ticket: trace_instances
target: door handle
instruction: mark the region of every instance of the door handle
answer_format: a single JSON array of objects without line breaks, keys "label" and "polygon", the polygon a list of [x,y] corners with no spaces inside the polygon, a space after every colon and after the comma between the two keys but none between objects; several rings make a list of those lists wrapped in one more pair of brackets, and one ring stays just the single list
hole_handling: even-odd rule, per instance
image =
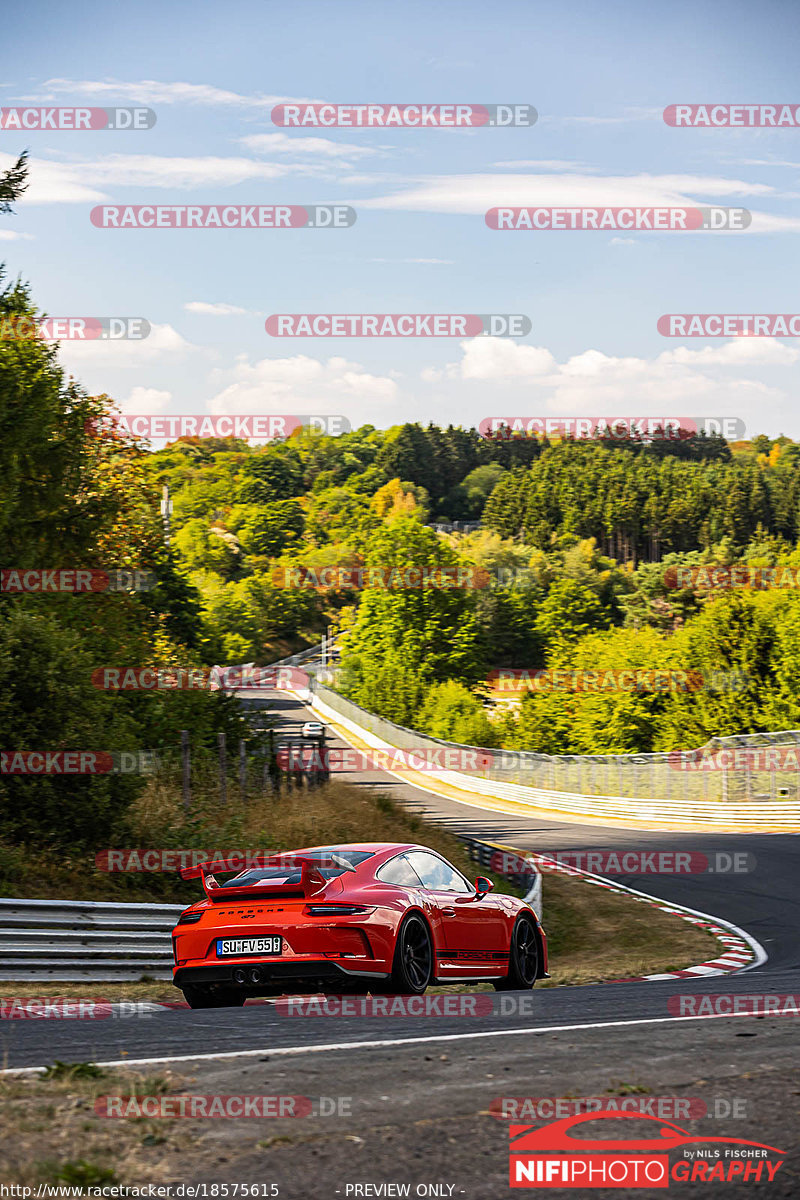
[{"label": "door handle", "polygon": [[455,917],[455,908],[450,906],[446,906],[441,909],[443,915],[448,916]]}]

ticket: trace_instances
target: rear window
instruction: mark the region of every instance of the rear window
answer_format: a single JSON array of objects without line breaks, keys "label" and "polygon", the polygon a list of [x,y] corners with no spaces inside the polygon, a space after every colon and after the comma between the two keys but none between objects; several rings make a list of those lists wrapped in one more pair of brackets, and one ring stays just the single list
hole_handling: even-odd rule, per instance
[{"label": "rear window", "polygon": [[[221,887],[229,887],[256,886],[260,884],[299,884],[301,879],[301,866],[284,866],[277,864],[273,866],[254,868],[224,882]],[[338,855],[355,866],[373,856],[373,852],[340,850],[332,846],[328,852]],[[346,872],[344,867],[332,864],[318,867],[322,876],[327,880],[338,877]],[[319,853],[321,859],[327,851],[321,849]]]}]

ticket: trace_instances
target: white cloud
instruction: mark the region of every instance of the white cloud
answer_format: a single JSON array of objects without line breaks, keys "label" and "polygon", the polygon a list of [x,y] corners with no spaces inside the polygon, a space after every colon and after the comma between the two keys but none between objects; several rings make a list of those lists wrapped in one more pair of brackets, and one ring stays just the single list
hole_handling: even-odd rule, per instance
[{"label": "white cloud", "polygon": [[294,174],[314,174],[317,168],[310,164],[269,163],[242,157],[205,156],[199,157],[171,157],[152,155],[109,154],[98,160],[79,163],[69,167],[82,178],[97,184],[188,189],[213,185],[231,186],[251,180],[272,180]]},{"label": "white cloud", "polygon": [[800,169],[800,162],[776,159],[762,159],[740,158],[730,160],[737,165],[752,166],[782,167],[792,169]]},{"label": "white cloud", "polygon": [[[88,185],[79,168],[38,158],[30,158],[29,163],[29,187],[19,202],[19,209],[31,204],[72,203],[96,203],[108,198],[103,192],[96,190]],[[0,173],[10,168],[16,161],[15,157],[0,151]]]},{"label": "white cloud", "polygon": [[582,164],[566,160],[544,160],[524,159],[522,160],[511,160],[494,162],[491,166],[499,168],[538,168],[542,170],[576,170],[587,171],[591,169]]},{"label": "white cloud", "polygon": [[[430,177],[418,181],[405,191],[359,201],[361,208],[482,215],[494,206],[589,207],[603,206],[674,207],[697,206],[728,199],[752,196],[777,196],[775,189],[767,185],[714,176],[662,175],[602,176],[573,172],[560,174],[482,174]],[[753,221],[747,233],[800,232],[800,218],[752,212]],[[729,236],[743,236],[735,230]]]},{"label": "white cloud", "polygon": [[230,372],[214,372],[214,379],[222,383],[226,377],[231,380],[208,401],[207,408],[214,413],[294,412],[331,413],[336,412],[350,417],[349,405],[358,403],[364,412],[364,404],[375,405],[374,422],[397,397],[397,385],[393,379],[370,374],[358,364],[339,357],[333,357],[324,362],[302,355],[281,359],[264,359],[252,364],[242,358]]},{"label": "white cloud", "polygon": [[132,389],[127,399],[121,402],[120,407],[124,412],[132,414],[153,413],[160,413],[164,411],[172,398],[171,392],[154,388],[138,386]]},{"label": "white cloud", "polygon": [[177,359],[191,352],[197,353],[201,350],[186,340],[170,325],[153,324],[148,337],[141,340],[94,340],[82,342],[74,341],[64,341],[60,343],[59,357],[69,369],[79,373],[83,368],[96,366],[130,368],[145,366],[164,359]]},{"label": "white cloud", "polygon": [[773,339],[744,337],[722,342],[718,345],[706,346],[694,350],[682,345],[660,355],[658,361],[703,367],[709,365],[791,365],[800,358],[800,351],[782,341]]},{"label": "white cloud", "polygon": [[380,149],[372,146],[338,142],[325,138],[308,136],[293,136],[280,132],[274,133],[249,135],[238,139],[241,144],[255,153],[285,154],[292,157],[311,155],[331,159],[350,159],[376,155],[382,153]]},{"label": "white cloud", "polygon": [[[677,346],[650,359],[632,356],[616,357],[591,348],[559,364],[545,347],[529,347],[507,339],[478,339],[461,342],[462,359],[442,370],[426,369],[421,374],[422,381],[433,384],[452,383],[458,387],[460,408],[474,410],[480,402],[479,385],[491,410],[482,414],[577,415],[585,414],[704,415],[746,415],[764,411],[767,401],[785,402],[782,391],[742,374],[731,376],[731,369],[758,365],[791,366],[800,356],[800,352],[779,342],[738,338],[721,346],[693,350]],[[483,384],[502,385],[501,399],[496,388],[484,389]]]},{"label": "white cloud", "polygon": [[599,351],[591,349],[571,357],[558,369],[561,376],[567,379],[579,378],[586,379],[594,379],[631,377],[644,374],[647,369],[647,361],[630,356],[622,358],[608,356]]},{"label": "white cloud", "polygon": [[185,310],[196,314],[217,316],[236,315],[250,315],[247,309],[233,305],[224,303],[210,303],[194,301],[185,303],[183,307]]},{"label": "white cloud", "polygon": [[[203,156],[194,158],[147,155],[108,154],[101,159],[76,162],[61,162],[35,157],[30,160],[29,188],[19,202],[20,208],[32,204],[98,203],[109,199],[109,193],[98,188],[114,185],[186,190],[211,186],[229,187],[248,181],[273,180],[295,175],[309,177],[323,175],[324,167],[314,163],[273,163],[240,157]],[[0,173],[15,163],[13,156],[0,152]]]},{"label": "white cloud", "polygon": [[91,99],[103,106],[120,105],[152,105],[180,103],[205,106],[224,107],[263,108],[289,102],[314,103],[304,98],[264,94],[246,95],[205,84],[193,84],[185,82],[167,82],[148,80],[126,82],[111,79],[101,80],[72,80],[54,77],[43,84],[45,93],[24,99],[49,101],[66,95]]},{"label": "white cloud", "polygon": [[19,232],[11,230],[0,230],[0,241],[29,240],[34,240],[34,235]]},{"label": "white cloud", "polygon": [[472,213],[481,214],[493,206],[622,206],[626,205],[653,206],[685,205],[702,203],[698,196],[726,196],[770,193],[773,188],[718,177],[669,175],[597,176],[575,172],[553,175],[522,174],[518,175],[482,174],[430,177],[403,193],[361,201],[363,207],[424,211]]},{"label": "white cloud", "polygon": [[341,186],[347,186],[358,187],[367,185],[373,187],[377,184],[390,184],[395,185],[402,177],[395,173],[376,172],[369,174],[347,174],[337,178]]},{"label": "white cloud", "polygon": [[462,344],[464,353],[460,368],[460,374],[463,379],[486,380],[516,378],[534,378],[548,374],[555,366],[555,359],[546,348],[518,344],[509,339],[489,338],[476,338]]}]

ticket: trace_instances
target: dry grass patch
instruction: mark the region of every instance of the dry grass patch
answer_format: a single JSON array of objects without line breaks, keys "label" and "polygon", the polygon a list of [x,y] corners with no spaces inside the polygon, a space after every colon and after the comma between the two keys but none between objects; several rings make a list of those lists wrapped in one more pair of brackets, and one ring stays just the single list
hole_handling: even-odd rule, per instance
[{"label": "dry grass patch", "polygon": [[627,894],[608,890],[567,875],[549,874],[543,877],[544,926],[547,933],[551,961],[549,986],[590,983],[677,970],[718,957],[721,946],[711,934],[676,916],[668,914]]},{"label": "dry grass patch", "polygon": [[190,1163],[193,1139],[189,1121],[104,1119],[95,1113],[95,1100],[109,1094],[158,1094],[182,1091],[184,1080],[166,1070],[158,1076],[94,1069],[88,1064],[73,1064],[56,1069],[51,1076],[0,1077],[0,1123],[4,1129],[3,1178],[7,1184],[34,1185],[41,1183],[99,1186],[121,1182],[155,1182],[175,1177],[180,1162]]}]

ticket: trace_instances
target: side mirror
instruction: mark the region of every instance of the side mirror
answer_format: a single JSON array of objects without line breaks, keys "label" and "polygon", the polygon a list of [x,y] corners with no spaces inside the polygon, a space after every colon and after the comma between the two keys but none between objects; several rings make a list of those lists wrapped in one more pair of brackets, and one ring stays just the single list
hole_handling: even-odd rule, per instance
[{"label": "side mirror", "polygon": [[493,882],[489,879],[485,877],[478,877],[475,882],[476,891],[478,895],[485,895],[492,891],[494,886]]}]

